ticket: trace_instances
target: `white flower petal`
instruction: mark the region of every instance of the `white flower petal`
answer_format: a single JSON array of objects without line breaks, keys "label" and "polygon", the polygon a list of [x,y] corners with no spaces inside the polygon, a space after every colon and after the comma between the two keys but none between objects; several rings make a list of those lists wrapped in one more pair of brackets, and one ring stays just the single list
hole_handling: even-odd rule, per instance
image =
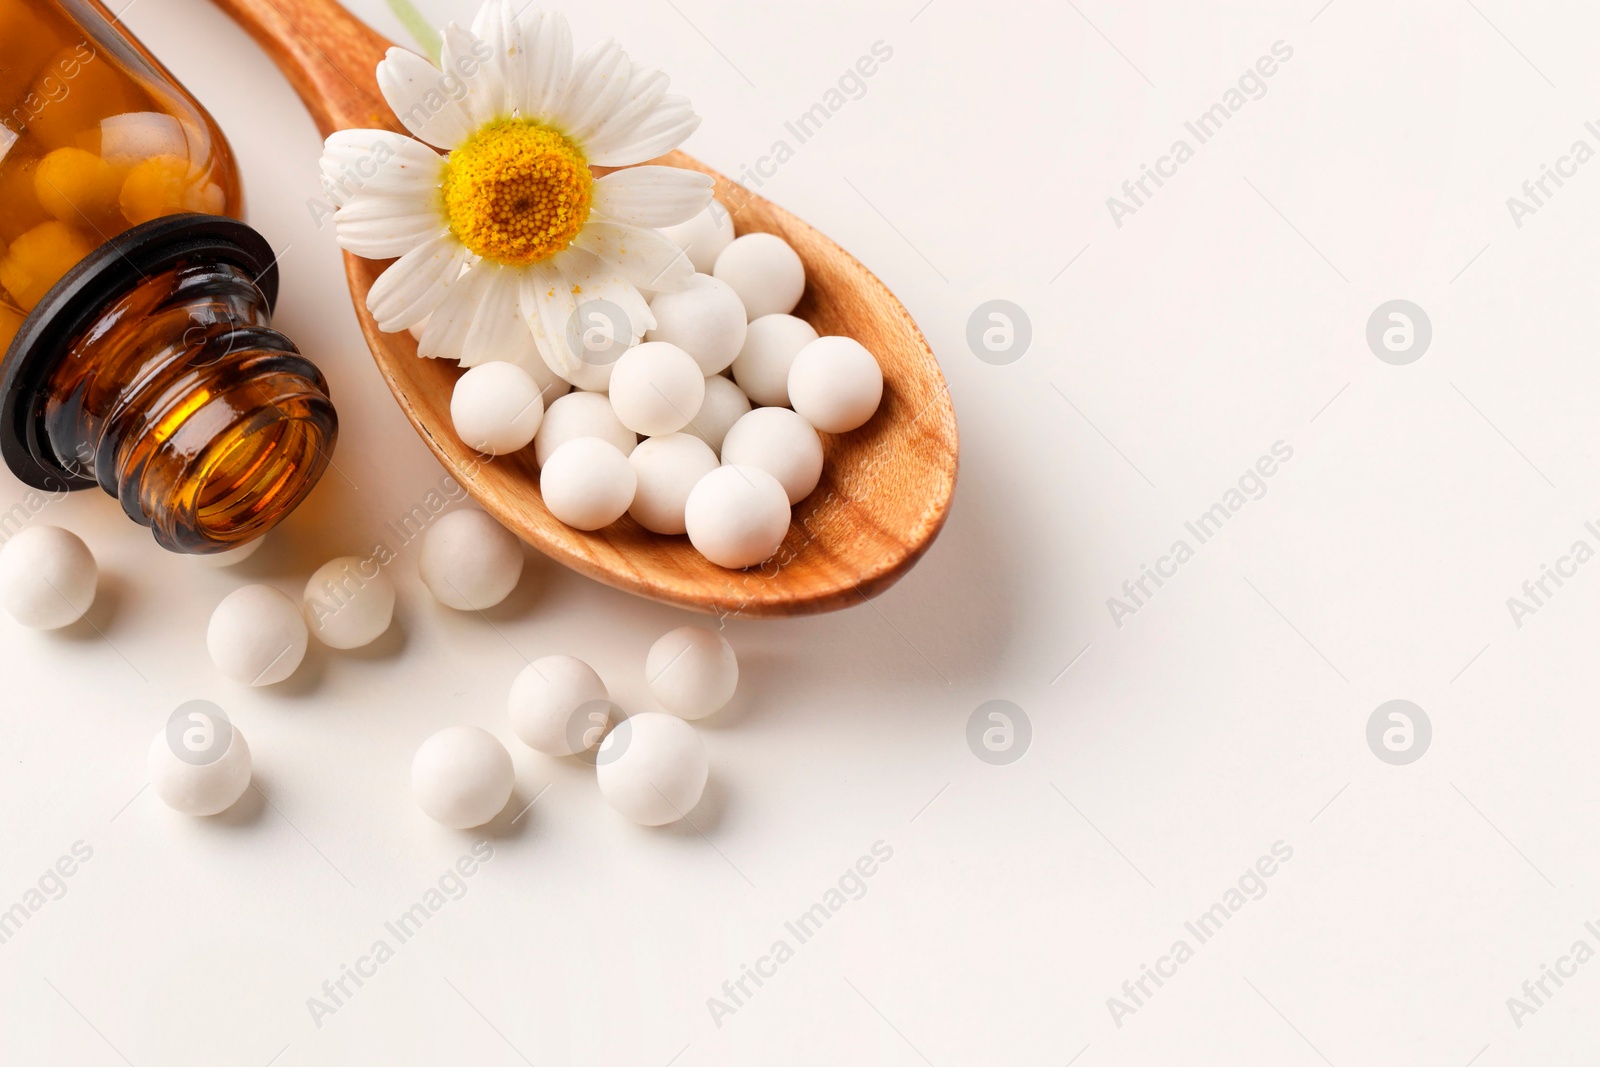
[{"label": "white flower petal", "polygon": [[472,33],[493,45],[501,42],[504,28],[512,23],[512,8],[502,0],[485,0],[474,17],[471,27]]},{"label": "white flower petal", "polygon": [[319,165],[325,191],[336,206],[342,206],[365,194],[384,196],[409,196],[430,200],[441,179],[445,161],[436,151],[416,140],[390,131],[353,129],[336,132],[326,139]]},{"label": "white flower petal", "polygon": [[337,132],[327,139],[320,162],[324,190],[339,207],[334,216],[337,239],[342,248],[366,259],[387,259],[403,255],[443,231],[446,222],[438,207],[438,188],[445,162],[433,149],[408,137],[386,131],[350,130]]},{"label": "white flower petal", "polygon": [[571,350],[566,341],[567,329],[578,304],[571,285],[560,269],[547,262],[532,265],[523,271],[519,297],[520,309],[530,330],[534,334],[542,359],[552,371],[564,380],[578,384],[576,378],[585,377],[585,366]]},{"label": "white flower petal", "polygon": [[620,91],[600,95],[595,102],[595,109],[585,116],[583,121],[574,125],[570,132],[574,139],[587,146],[600,143],[603,131],[625,131],[634,127],[657,106],[666,95],[669,80],[665,74],[653,68],[634,67],[629,64],[620,68],[618,78],[626,76],[626,83]]},{"label": "white flower petal", "polygon": [[472,33],[477,40],[488,47],[489,57],[484,63],[487,77],[492,77],[498,91],[495,115],[507,114],[515,110],[520,77],[519,64],[522,51],[521,26],[511,5],[501,0],[488,0],[479,9],[472,25]]},{"label": "white flower petal", "polygon": [[524,30],[527,52],[528,74],[523,84],[524,97],[519,106],[524,117],[545,122],[555,115],[562,106],[566,98],[574,61],[574,46],[569,24],[565,16],[557,12],[537,12],[537,23]]},{"label": "white flower petal", "polygon": [[589,162],[596,166],[619,167],[644,162],[676,149],[698,128],[700,121],[686,97],[667,94],[651,110],[630,127],[611,123],[598,133],[595,142],[583,146]]},{"label": "white flower petal", "polygon": [[551,264],[561,271],[571,284],[580,290],[579,300],[600,300],[614,304],[621,308],[631,324],[632,342],[636,342],[656,326],[656,320],[640,290],[618,270],[589,252],[573,247],[552,258]]},{"label": "white flower petal", "polygon": [[533,333],[522,313],[520,303],[522,269],[482,263],[486,279],[460,357],[461,365],[469,367],[492,361],[511,362],[523,367],[539,379],[536,369],[548,377],[552,375],[539,353]]},{"label": "white flower petal", "polygon": [[693,265],[683,250],[659,231],[591,218],[572,242],[572,246],[594,254],[611,266],[634,286],[659,291],[676,291],[688,285],[695,273]]},{"label": "white flower petal", "polygon": [[685,222],[699,214],[711,202],[714,182],[711,177],[696,171],[664,166],[638,166],[611,173],[595,182],[592,209],[595,214],[633,226],[664,227]]},{"label": "white flower petal", "polygon": [[626,91],[608,114],[600,116],[577,134],[591,163],[602,166],[624,166],[645,161],[677,147],[697,128],[699,121],[686,98],[667,94],[668,78],[658,70],[634,68]]},{"label": "white flower petal", "polygon": [[[627,336],[616,336],[627,347],[638,343],[647,328],[655,323],[646,302],[628,282],[589,253],[569,249],[551,260],[529,269],[522,291],[522,311],[535,329],[540,353],[551,370],[576,387],[594,391],[607,390],[614,362],[594,362],[584,358],[574,345],[580,326],[604,326],[607,335],[620,328]],[[597,303],[611,304],[610,310],[594,307]],[[618,320],[618,310],[626,321]]]},{"label": "white flower petal", "polygon": [[489,279],[488,264],[479,263],[466,271],[426,320],[419,339],[418,354],[423,357],[459,360],[465,350],[466,340]]},{"label": "white flower petal", "polygon": [[440,148],[452,148],[467,138],[474,128],[471,117],[461,98],[465,95],[459,83],[448,80],[438,69],[420,56],[400,48],[391,48],[375,72],[380,90],[401,123],[418,138]]},{"label": "white flower petal", "polygon": [[[607,38],[593,46],[576,60],[561,111],[556,117],[558,125],[589,154],[582,133],[597,128],[623,104],[631,81],[632,65],[625,52],[614,40]],[[591,157],[589,163],[598,162]]]},{"label": "white flower petal", "polygon": [[493,49],[504,87],[505,106],[525,119],[546,121],[556,114],[565,98],[573,64],[573,43],[569,24],[561,13],[528,8],[514,10],[512,4],[496,0],[490,0],[480,12],[474,25],[475,31]]},{"label": "white flower petal", "polygon": [[397,332],[408,328],[434,312],[443,302],[460,280],[462,268],[473,256],[453,235],[447,232],[410,251],[386,269],[369,291],[367,305],[383,332]]},{"label": "white flower petal", "polygon": [[338,210],[334,216],[336,240],[342,249],[363,258],[378,260],[401,257],[430,240],[449,231],[445,221],[435,209],[419,206],[409,198],[363,196]]},{"label": "white flower petal", "polygon": [[487,62],[479,58],[485,53],[483,43],[475,33],[463,29],[453,22],[443,30],[440,60],[444,84],[460,96],[461,104],[475,125],[480,126],[509,113],[510,109],[506,102],[502,69],[492,54]]},{"label": "white flower petal", "polygon": [[458,347],[460,365],[468,368],[489,362],[510,362],[524,369],[539,387],[546,405],[567,392],[571,386],[550,368],[541,354],[533,330],[520,310],[526,269],[483,262],[472,270],[481,273],[481,280],[472,291],[472,303],[464,317],[464,327],[455,343]]}]

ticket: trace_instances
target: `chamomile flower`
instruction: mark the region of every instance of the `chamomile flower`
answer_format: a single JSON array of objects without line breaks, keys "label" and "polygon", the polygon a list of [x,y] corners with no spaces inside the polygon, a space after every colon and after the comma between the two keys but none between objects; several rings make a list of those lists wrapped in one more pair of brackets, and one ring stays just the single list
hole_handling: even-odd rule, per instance
[{"label": "chamomile flower", "polygon": [[597,299],[621,310],[634,343],[656,324],[641,289],[673,292],[695,276],[691,261],[658,229],[690,220],[710,202],[712,179],[695,171],[642,164],[677,147],[700,123],[686,98],[669,94],[667,76],[636,64],[609,38],[575,58],[568,21],[561,15],[488,0],[468,30],[452,24],[445,30],[439,68],[405,49],[391,49],[377,69],[377,84],[411,137],[380,130],[345,130],[327,138],[321,164],[340,246],[363,259],[394,259],[369,292],[367,305],[382,330],[395,333],[422,323],[419,353],[472,366],[495,360],[515,362],[546,382],[551,371],[581,388],[604,389],[611,369],[584,361],[569,343],[569,325],[580,305]]}]

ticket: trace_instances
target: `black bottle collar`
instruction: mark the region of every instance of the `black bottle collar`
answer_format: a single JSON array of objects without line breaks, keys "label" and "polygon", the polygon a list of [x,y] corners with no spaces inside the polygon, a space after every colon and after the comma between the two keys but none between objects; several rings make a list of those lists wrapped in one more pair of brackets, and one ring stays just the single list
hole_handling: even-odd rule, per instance
[{"label": "black bottle collar", "polygon": [[156,219],[130,229],[99,246],[56,283],[30,312],[0,363],[0,455],[18,479],[35,488],[53,491],[87,488],[98,483],[52,451],[44,430],[44,384],[76,339],[109,306],[151,276],[191,262],[227,262],[247,272],[262,293],[269,313],[276,302],[279,280],[276,257],[266,239],[250,226],[229,217],[183,214]]}]

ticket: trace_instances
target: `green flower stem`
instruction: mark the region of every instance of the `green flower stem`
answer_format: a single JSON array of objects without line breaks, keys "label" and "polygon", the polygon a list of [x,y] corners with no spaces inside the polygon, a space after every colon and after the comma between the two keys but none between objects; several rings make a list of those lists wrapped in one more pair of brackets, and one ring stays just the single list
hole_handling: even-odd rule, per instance
[{"label": "green flower stem", "polygon": [[439,34],[428,21],[409,0],[387,0],[388,5],[427,56],[436,63],[440,60],[442,42]]}]

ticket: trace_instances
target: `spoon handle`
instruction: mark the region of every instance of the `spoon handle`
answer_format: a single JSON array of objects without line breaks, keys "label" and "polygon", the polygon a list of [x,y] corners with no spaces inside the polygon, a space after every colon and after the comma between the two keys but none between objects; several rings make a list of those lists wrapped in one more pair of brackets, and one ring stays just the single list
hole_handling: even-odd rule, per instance
[{"label": "spoon handle", "polygon": [[344,128],[399,129],[377,87],[373,72],[392,43],[359,20],[334,0],[214,0],[215,4],[241,26],[260,44],[289,80],[324,136]]}]

